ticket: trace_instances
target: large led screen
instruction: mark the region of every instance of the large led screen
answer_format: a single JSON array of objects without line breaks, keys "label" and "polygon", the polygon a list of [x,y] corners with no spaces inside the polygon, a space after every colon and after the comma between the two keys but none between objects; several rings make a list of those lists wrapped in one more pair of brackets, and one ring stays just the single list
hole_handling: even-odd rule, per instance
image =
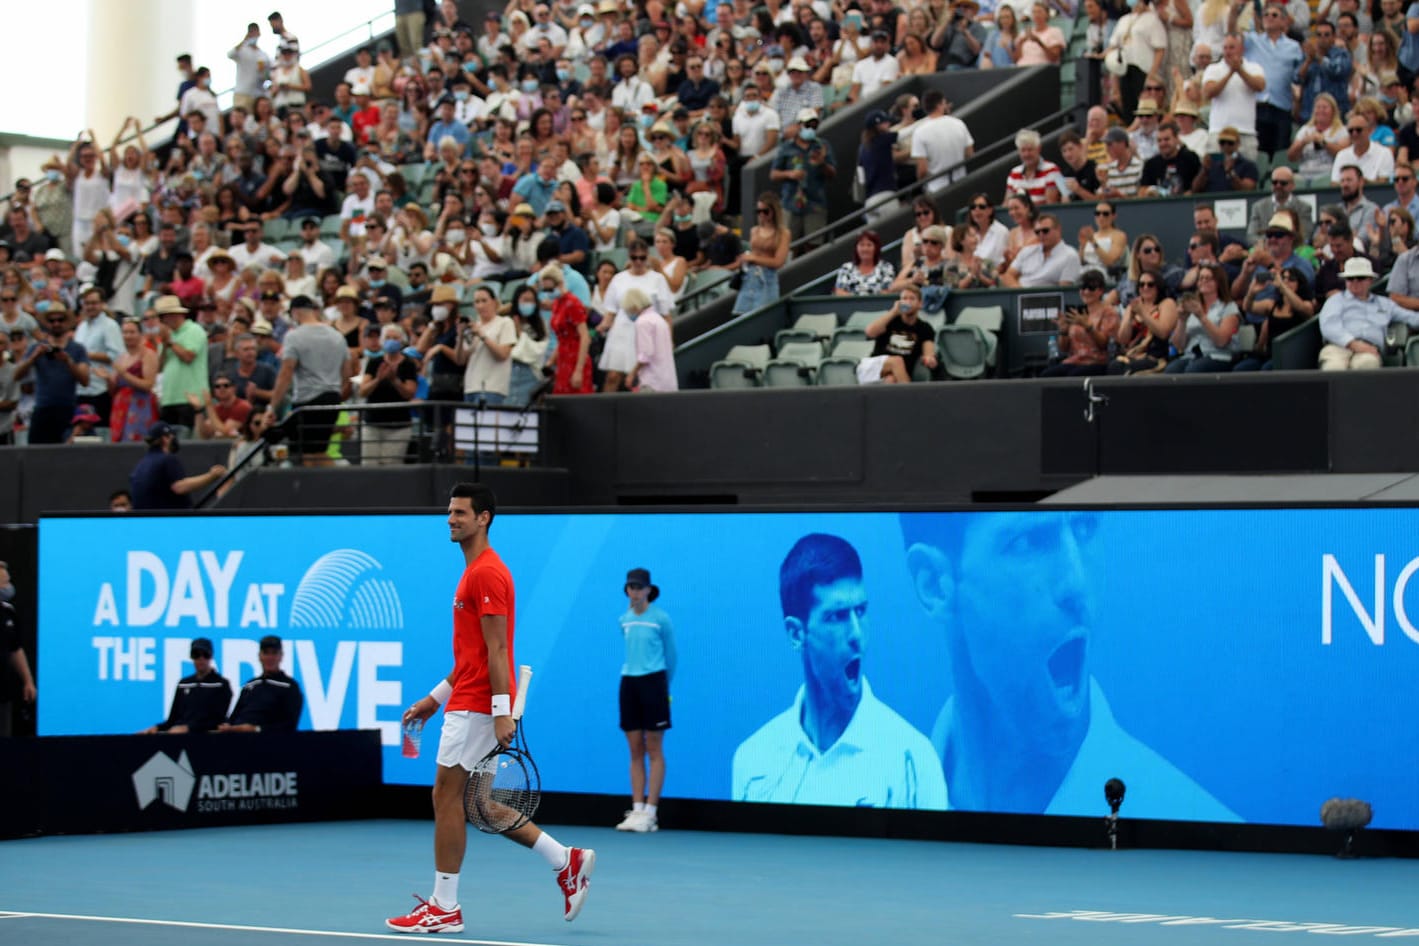
[{"label": "large led screen", "polygon": [[[1081,815],[1104,814],[1103,781],[1116,775],[1127,782],[1130,817],[1315,825],[1321,803],[1335,795],[1368,798],[1378,827],[1419,829],[1419,627],[1411,581],[1419,567],[1419,509],[1283,510],[504,514],[495,519],[490,538],[516,580],[516,661],[535,667],[525,727],[550,791],[626,793],[626,745],[617,723],[626,570],[647,567],[676,633],[666,795],[699,799]],[[438,726],[430,725],[418,760],[400,757],[398,716],[451,669],[452,597],[464,563],[441,515],[46,518],[40,533],[40,734],[131,733],[163,719],[195,636],[214,639],[217,669],[236,687],[259,672],[257,640],[272,632],[285,639],[285,662],[306,695],[301,728],[380,728],[387,782],[431,785]]]}]

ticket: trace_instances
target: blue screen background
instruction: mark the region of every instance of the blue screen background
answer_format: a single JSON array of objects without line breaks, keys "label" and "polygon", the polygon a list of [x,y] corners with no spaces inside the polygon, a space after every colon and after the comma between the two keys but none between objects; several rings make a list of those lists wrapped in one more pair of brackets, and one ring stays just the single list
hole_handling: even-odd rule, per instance
[{"label": "blue screen background", "polygon": [[[1090,512],[1097,529],[1079,553],[1095,603],[1087,661],[1119,724],[1247,822],[1314,825],[1322,802],[1336,795],[1370,800],[1378,827],[1419,829],[1419,733],[1411,723],[1419,709],[1419,645],[1400,629],[1392,597],[1395,578],[1419,550],[1419,509],[1137,511]],[[385,780],[397,784],[431,785],[438,726],[431,722],[419,760],[401,758],[394,725],[402,708],[425,693],[451,668],[451,602],[463,563],[440,515],[46,519],[40,524],[40,735],[134,732],[163,718],[171,681],[163,673],[163,642],[209,636],[217,642],[218,669],[237,687],[256,672],[253,666],[222,667],[224,641],[280,634],[308,697],[302,728],[312,726],[312,682],[331,704],[323,719],[358,726],[362,698],[385,727]],[[926,736],[955,684],[944,628],[928,616],[914,587],[895,513],[724,513],[529,514],[498,516],[490,537],[517,582],[516,660],[536,668],[525,726],[548,790],[625,794],[626,748],[617,724],[617,691],[623,648],[616,617],[627,607],[622,585],[628,567],[649,567],[675,626],[680,665],[672,689],[674,727],[666,738],[669,796],[727,800],[731,759],[738,744],[789,704],[803,679],[802,660],[789,645],[779,607],[778,566],[795,540],[811,531],[837,534],[854,545],[862,558],[870,621],[863,666],[877,696]],[[225,558],[236,549],[245,553],[231,585],[227,627],[203,626],[193,616],[137,628],[125,625],[129,552],[151,552],[173,573],[184,550]],[[397,590],[400,626],[289,626],[291,606],[303,576],[324,554],[358,549],[378,563],[369,573]],[[1374,608],[1375,556],[1385,555],[1384,645],[1374,644],[1338,588],[1332,604],[1334,642],[1322,644],[1323,555],[1333,555],[1368,612]],[[152,680],[102,678],[97,636],[155,638],[158,657]],[[249,585],[284,583],[275,627],[237,627]],[[935,513],[942,517],[1007,517],[1013,525],[1058,512]],[[118,623],[94,623],[105,582],[113,588]],[[347,686],[339,705],[329,691],[343,640]],[[998,602],[1001,627],[1029,604],[1005,594]],[[301,656],[300,640],[313,642],[317,680]],[[1410,589],[1400,600],[1419,620],[1419,592]],[[1100,790],[1097,804],[1065,813],[1097,816],[1105,811]]]}]

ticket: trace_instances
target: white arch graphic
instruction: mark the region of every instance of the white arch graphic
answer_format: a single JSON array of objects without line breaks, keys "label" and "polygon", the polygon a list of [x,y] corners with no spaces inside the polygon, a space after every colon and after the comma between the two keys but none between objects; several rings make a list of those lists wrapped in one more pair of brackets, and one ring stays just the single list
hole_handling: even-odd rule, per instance
[{"label": "white arch graphic", "polygon": [[311,627],[330,628],[339,627],[363,629],[403,629],[404,623],[401,599],[393,580],[376,575],[383,570],[380,562],[365,552],[355,549],[339,549],[322,556],[307,571],[296,590],[290,611],[290,626],[294,628]]}]

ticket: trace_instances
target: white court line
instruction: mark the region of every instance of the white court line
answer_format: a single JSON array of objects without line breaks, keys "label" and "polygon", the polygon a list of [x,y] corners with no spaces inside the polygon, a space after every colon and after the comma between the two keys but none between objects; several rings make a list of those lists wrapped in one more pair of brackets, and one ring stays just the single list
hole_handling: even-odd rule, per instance
[{"label": "white court line", "polygon": [[7,919],[23,918],[31,916],[33,914],[24,913],[5,913],[0,915],[0,920]]},{"label": "white court line", "polygon": [[[330,937],[369,940],[385,940],[406,941],[419,938],[410,934],[390,933],[386,934],[348,932],[184,921],[161,920],[125,917],[46,913],[23,913],[4,916],[0,918],[33,918],[114,923],[232,931]],[[561,946],[556,944],[515,941],[501,941],[478,939],[450,938],[443,934],[435,934],[434,939],[440,943],[474,944],[472,946]]]}]

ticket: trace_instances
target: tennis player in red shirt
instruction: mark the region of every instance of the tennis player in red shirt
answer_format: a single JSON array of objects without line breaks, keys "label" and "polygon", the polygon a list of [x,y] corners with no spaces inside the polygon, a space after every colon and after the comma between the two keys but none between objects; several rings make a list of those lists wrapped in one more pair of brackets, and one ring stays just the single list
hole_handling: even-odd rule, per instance
[{"label": "tennis player in red shirt", "polygon": [[[436,874],[433,895],[406,915],[386,920],[389,929],[411,933],[462,932],[463,921],[458,899],[459,873],[465,852],[467,831],[463,800],[471,769],[497,744],[508,745],[517,730],[513,716],[515,595],[510,572],[489,543],[488,534],[497,509],[493,491],[484,485],[464,483],[452,488],[448,509],[449,538],[462,548],[466,565],[453,602],[455,670],[404,713],[404,723],[427,719],[445,705],[434,790]],[[564,919],[572,921],[584,904],[595,862],[594,850],[563,846],[530,821],[505,836],[541,855],[556,873],[564,898]]]}]

